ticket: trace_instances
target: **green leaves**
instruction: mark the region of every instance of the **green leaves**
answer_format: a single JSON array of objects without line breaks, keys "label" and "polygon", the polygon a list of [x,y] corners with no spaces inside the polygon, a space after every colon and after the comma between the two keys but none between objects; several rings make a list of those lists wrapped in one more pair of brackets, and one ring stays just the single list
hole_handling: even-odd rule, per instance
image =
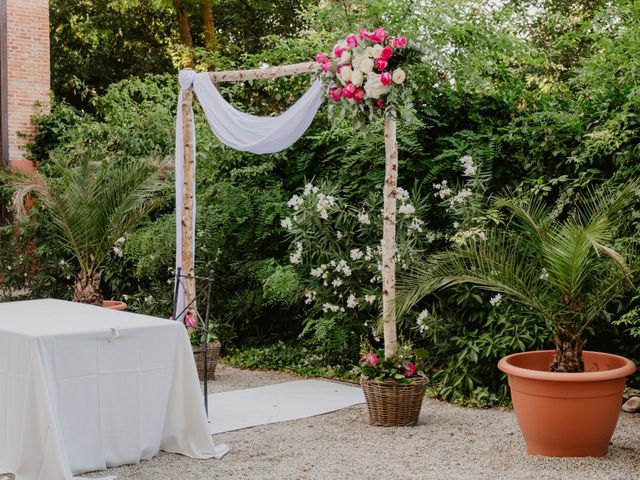
[{"label": "green leaves", "polygon": [[511,196],[496,200],[496,205],[507,209],[515,220],[501,228],[496,228],[487,235],[486,241],[477,240],[431,256],[411,274],[401,281],[401,292],[398,302],[401,311],[405,311],[425,296],[441,289],[467,283],[488,291],[507,295],[552,328],[560,324],[579,334],[618,296],[623,285],[636,272],[628,269],[623,256],[612,247],[617,230],[624,224],[624,212],[635,198],[638,182],[633,181],[616,190],[605,185],[597,190],[587,190],[578,196],[574,207],[565,212],[555,212],[532,195],[521,197]]},{"label": "green leaves", "polygon": [[117,239],[124,236],[133,227],[141,221],[162,202],[162,194],[165,190],[164,177],[172,164],[163,160],[142,160],[119,163],[99,163],[84,156],[76,166],[58,160],[52,167],[57,176],[46,177],[41,173],[12,176],[11,182],[15,190],[14,202],[19,213],[26,215],[22,209],[26,196],[31,193],[36,194],[57,228],[58,235],[79,263],[81,271],[93,274],[99,271]]}]

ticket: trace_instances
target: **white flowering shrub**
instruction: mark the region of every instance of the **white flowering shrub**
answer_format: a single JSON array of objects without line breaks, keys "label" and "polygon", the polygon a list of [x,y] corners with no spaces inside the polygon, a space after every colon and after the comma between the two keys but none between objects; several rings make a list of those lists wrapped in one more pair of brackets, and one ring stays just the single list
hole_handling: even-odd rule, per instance
[{"label": "white flowering shrub", "polygon": [[455,246],[461,246],[469,241],[486,239],[486,228],[488,223],[498,221],[497,213],[492,209],[487,208],[487,192],[490,175],[482,172],[481,166],[469,154],[457,159],[463,180],[463,185],[456,187],[448,184],[446,179],[432,185],[434,190],[433,196],[440,201],[441,206],[445,209],[452,221],[452,230],[446,234],[446,238]]},{"label": "white flowering shrub", "polygon": [[[288,201],[289,215],[280,222],[288,232],[291,241],[289,261],[299,269],[305,288],[305,302],[312,313],[307,321],[304,333],[312,332],[321,340],[331,337],[339,343],[348,335],[357,333],[355,347],[359,342],[359,334],[372,332],[379,312],[381,296],[381,271],[382,199],[380,195],[373,195],[356,205],[345,203],[337,187],[330,184],[315,185],[309,182],[303,190]],[[426,199],[422,200],[399,187],[397,191],[397,266],[398,270],[409,269],[414,261],[426,250],[437,236],[425,226],[424,216]]]}]

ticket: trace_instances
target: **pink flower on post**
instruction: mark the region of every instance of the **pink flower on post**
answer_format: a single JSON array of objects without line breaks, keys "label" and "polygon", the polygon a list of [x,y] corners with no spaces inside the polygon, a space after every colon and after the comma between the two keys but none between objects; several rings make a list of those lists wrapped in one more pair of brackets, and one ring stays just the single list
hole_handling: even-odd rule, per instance
[{"label": "pink flower on post", "polygon": [[369,37],[371,41],[378,43],[382,42],[387,36],[385,30],[382,28],[378,28],[374,30],[374,31]]},{"label": "pink flower on post", "polygon": [[388,61],[381,57],[379,58],[377,58],[374,63],[377,70],[382,71],[388,66]]},{"label": "pink flower on post", "polygon": [[342,93],[342,88],[332,88],[330,91],[330,95],[332,99],[333,100],[337,102],[341,101],[342,96],[343,92]]},{"label": "pink flower on post", "polygon": [[416,370],[416,366],[413,363],[409,362],[405,365],[404,370],[404,374],[408,377],[409,377],[415,374]]},{"label": "pink flower on post", "polygon": [[322,71],[326,73],[331,68],[332,64],[332,62],[330,61],[328,61],[321,64]]},{"label": "pink flower on post", "polygon": [[316,62],[320,64],[323,64],[327,62],[328,60],[328,58],[326,54],[322,53],[318,53],[315,58]]},{"label": "pink flower on post", "polygon": [[392,77],[391,73],[387,72],[385,72],[381,74],[380,79],[381,84],[387,86],[391,84],[392,82]]},{"label": "pink flower on post", "polygon": [[384,58],[382,59],[389,60],[393,55],[393,49],[391,46],[387,46],[383,48],[380,55],[380,58]]},{"label": "pink flower on post", "polygon": [[187,314],[186,314],[184,322],[187,327],[194,328],[196,327],[196,321],[194,316],[190,313],[189,313]]},{"label": "pink flower on post", "polygon": [[356,102],[360,102],[363,100],[365,93],[364,89],[360,88],[358,88],[354,93],[353,98]]},{"label": "pink flower on post", "polygon": [[393,40],[393,47],[398,48],[405,48],[407,45],[407,38],[403,36],[401,37],[395,37]]},{"label": "pink flower on post", "polygon": [[346,39],[346,43],[350,48],[354,48],[358,46],[358,41],[355,35],[351,34],[353,35],[349,35]]},{"label": "pink flower on post", "polygon": [[377,354],[373,353],[367,353],[361,357],[361,362],[366,362],[367,366],[374,367],[376,366],[378,362],[378,358]]},{"label": "pink flower on post", "polygon": [[361,39],[366,39],[370,38],[371,34],[371,32],[370,32],[364,28],[362,28],[359,30],[359,34],[358,34]]},{"label": "pink flower on post", "polygon": [[349,82],[343,87],[342,91],[342,95],[346,98],[353,98],[354,94],[355,94],[356,88],[354,84],[350,82]]},{"label": "pink flower on post", "polygon": [[342,46],[338,44],[339,45],[336,45],[333,51],[334,56],[339,59],[342,55],[343,53],[346,49]]}]

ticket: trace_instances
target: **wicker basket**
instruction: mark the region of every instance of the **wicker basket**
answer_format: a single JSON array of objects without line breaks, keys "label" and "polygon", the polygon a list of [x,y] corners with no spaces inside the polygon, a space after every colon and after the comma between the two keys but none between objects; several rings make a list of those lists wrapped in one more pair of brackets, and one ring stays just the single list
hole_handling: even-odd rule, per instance
[{"label": "wicker basket", "polygon": [[[215,380],[215,371],[220,354],[221,344],[218,340],[207,344],[207,358],[208,380]],[[193,347],[194,358],[200,380],[203,381],[205,372],[204,365],[204,357],[203,353],[204,345]]]},{"label": "wicker basket", "polygon": [[367,403],[369,414],[369,424],[379,426],[413,426],[417,424],[428,380],[424,377],[417,377],[409,384],[398,384],[392,380],[382,382],[361,378],[361,383]]}]

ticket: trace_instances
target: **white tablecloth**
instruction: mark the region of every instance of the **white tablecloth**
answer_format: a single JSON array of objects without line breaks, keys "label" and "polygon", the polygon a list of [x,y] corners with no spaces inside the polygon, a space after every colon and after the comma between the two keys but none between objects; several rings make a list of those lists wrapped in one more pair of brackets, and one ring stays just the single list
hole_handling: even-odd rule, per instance
[{"label": "white tablecloth", "polygon": [[152,458],[161,450],[182,454],[195,458],[219,458],[229,450],[225,445],[215,446],[209,433],[199,383],[187,334],[182,323],[58,300],[35,300],[0,304],[0,473],[14,473],[17,480],[69,480],[73,475]]}]

